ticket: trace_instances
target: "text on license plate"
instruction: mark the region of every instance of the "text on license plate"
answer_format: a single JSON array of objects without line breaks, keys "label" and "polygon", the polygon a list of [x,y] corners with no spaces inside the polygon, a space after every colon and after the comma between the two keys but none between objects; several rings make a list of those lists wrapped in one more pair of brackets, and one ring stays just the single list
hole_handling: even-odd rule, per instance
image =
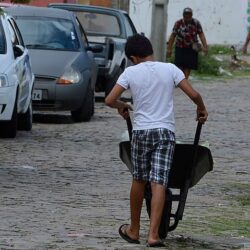
[{"label": "text on license plate", "polygon": [[42,90],[34,89],[32,93],[32,100],[42,100]]}]

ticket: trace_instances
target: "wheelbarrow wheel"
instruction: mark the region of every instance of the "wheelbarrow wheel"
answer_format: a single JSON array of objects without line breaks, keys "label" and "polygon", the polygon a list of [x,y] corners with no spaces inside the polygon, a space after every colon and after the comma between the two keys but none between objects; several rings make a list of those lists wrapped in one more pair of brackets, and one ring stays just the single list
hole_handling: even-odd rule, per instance
[{"label": "wheelbarrow wheel", "polygon": [[[170,189],[166,189],[166,197],[162,215],[161,221],[159,229],[159,236],[161,239],[165,239],[166,238],[169,231],[170,220],[172,207],[172,193]],[[145,191],[145,193],[146,207],[149,218],[150,218],[151,206],[151,197],[152,195],[151,190],[149,182],[146,186]]]}]

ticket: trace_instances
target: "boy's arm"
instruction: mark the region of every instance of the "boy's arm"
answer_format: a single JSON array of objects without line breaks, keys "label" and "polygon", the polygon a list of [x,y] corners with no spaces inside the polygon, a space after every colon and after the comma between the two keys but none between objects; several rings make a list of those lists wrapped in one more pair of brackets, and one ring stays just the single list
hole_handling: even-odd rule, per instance
[{"label": "boy's arm", "polygon": [[123,92],[125,91],[125,88],[118,84],[116,84],[113,88],[111,92],[109,94],[105,99],[105,104],[113,108],[117,108],[120,115],[123,116],[124,119],[128,118],[129,114],[127,109],[132,110],[132,107],[128,104],[122,101],[118,100]]},{"label": "boy's arm", "polygon": [[205,105],[201,96],[189,83],[186,79],[183,79],[178,85],[179,88],[194,102],[197,106],[197,120],[202,123],[205,123],[206,119],[207,121],[208,114]]}]

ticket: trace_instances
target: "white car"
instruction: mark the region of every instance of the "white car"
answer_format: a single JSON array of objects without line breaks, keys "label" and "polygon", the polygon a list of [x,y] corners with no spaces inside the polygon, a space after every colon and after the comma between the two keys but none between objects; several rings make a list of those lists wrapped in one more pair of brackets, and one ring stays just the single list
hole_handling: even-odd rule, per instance
[{"label": "white car", "polygon": [[28,51],[23,42],[23,40],[19,30],[13,18],[6,14],[0,7],[0,137],[13,138],[16,136],[17,129],[29,131],[32,127],[32,92],[34,81],[34,75],[31,70],[31,65]]}]

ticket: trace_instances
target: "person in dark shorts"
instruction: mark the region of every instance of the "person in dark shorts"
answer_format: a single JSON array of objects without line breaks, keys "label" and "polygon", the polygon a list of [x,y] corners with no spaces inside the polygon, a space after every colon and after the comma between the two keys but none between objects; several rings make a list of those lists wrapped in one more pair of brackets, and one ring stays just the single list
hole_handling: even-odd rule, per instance
[{"label": "person in dark shorts", "polygon": [[[172,33],[167,44],[167,58],[171,57],[174,43],[175,43],[175,59],[174,61],[175,65],[179,67],[184,73],[187,80],[192,70],[197,70],[198,66],[198,52],[202,49],[206,55],[208,52],[208,47],[204,33],[201,25],[198,20],[193,18],[193,12],[191,8],[188,7],[183,10],[183,18],[175,22]],[[198,41],[198,35],[202,44],[202,46]]]},{"label": "person in dark shorts", "polygon": [[148,39],[144,36],[137,34],[128,38],[125,47],[125,55],[135,64],[125,69],[118,79],[116,84],[105,100],[106,105],[118,109],[119,114],[126,119],[129,115],[128,109],[132,111],[132,106],[120,100],[120,96],[126,89],[130,89],[133,100],[133,129],[131,145],[131,157],[133,168],[133,179],[130,194],[130,203],[131,219],[130,224],[124,224],[120,226],[119,233],[122,238],[130,243],[139,244],[140,218],[144,195],[145,185],[150,182],[152,193],[150,223],[147,245],[150,247],[159,247],[164,245],[159,236],[158,232],[165,200],[165,191],[167,186],[169,173],[173,158],[173,154],[175,145],[175,126],[173,106],[173,91],[177,86],[197,105],[197,119],[203,123],[207,120],[207,112],[201,96],[188,82],[181,70],[173,64],[154,61],[152,45]]}]

